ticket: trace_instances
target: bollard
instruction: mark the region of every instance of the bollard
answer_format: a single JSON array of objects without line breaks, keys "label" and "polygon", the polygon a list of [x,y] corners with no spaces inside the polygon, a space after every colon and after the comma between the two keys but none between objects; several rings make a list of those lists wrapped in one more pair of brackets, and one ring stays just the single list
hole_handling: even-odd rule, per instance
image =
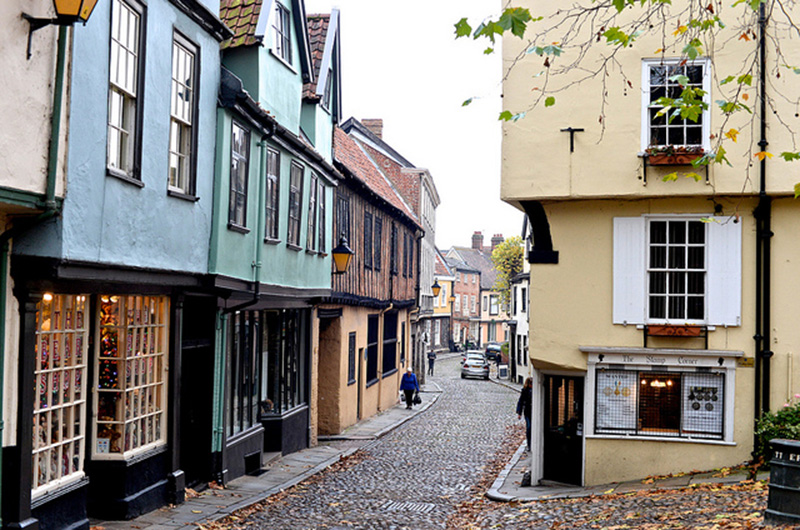
[{"label": "bollard", "polygon": [[765,522],[772,524],[800,524],[800,440],[774,439],[770,441],[773,452],[773,457],[770,461],[770,477],[768,507],[765,513]]}]

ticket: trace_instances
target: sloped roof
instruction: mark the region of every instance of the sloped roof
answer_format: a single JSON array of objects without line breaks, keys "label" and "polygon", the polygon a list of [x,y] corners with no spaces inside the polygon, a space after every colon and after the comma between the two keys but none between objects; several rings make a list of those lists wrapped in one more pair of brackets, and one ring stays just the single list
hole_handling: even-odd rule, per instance
[{"label": "sloped roof", "polygon": [[453,276],[453,272],[452,272],[440,250],[437,248],[435,248],[435,267],[434,274],[441,276]]},{"label": "sloped roof", "polygon": [[222,48],[229,48],[252,45],[260,43],[260,39],[255,36],[258,21],[262,6],[262,0],[220,0],[220,19],[233,31],[234,35],[231,39],[227,40],[222,43]]},{"label": "sloped roof", "polygon": [[419,221],[417,217],[394,189],[389,182],[357,143],[340,128],[336,127],[334,131],[334,137],[333,148],[335,161],[345,168],[352,177],[359,181],[366,187],[398,210],[412,221],[419,227]]},{"label": "sloped roof", "polygon": [[452,247],[464,263],[471,267],[481,272],[481,289],[491,290],[497,278],[497,272],[491,259],[491,255],[480,250],[473,249],[468,247]]},{"label": "sloped roof", "polygon": [[308,99],[318,100],[317,89],[317,82],[319,76],[324,54],[330,20],[330,14],[313,14],[307,16],[307,20],[310,45],[310,51],[314,74],[314,81],[304,84],[303,91],[303,97]]},{"label": "sloped roof", "polygon": [[454,258],[444,258],[449,268],[453,270],[465,271],[479,274],[480,270],[479,270],[470,266],[462,260]]}]

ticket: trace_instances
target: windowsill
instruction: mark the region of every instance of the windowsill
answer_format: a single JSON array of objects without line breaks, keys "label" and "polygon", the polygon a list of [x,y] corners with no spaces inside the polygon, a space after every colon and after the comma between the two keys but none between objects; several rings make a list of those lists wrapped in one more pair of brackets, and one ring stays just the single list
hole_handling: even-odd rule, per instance
[{"label": "windowsill", "polygon": [[168,189],[167,194],[169,196],[180,199],[192,202],[196,202],[200,199],[197,196],[170,189]]},{"label": "windowsill", "polygon": [[293,244],[291,243],[287,243],[286,245],[288,249],[298,252],[302,251],[304,249],[298,245]]},{"label": "windowsill", "polygon": [[279,239],[275,239],[267,237],[264,238],[264,242],[265,244],[276,245],[278,244],[282,241]]},{"label": "windowsill", "polygon": [[328,256],[328,253],[324,252],[318,252],[317,254],[319,258],[324,258]]},{"label": "windowsill", "polygon": [[113,168],[107,167],[106,170],[107,175],[118,179],[122,181],[140,188],[142,188],[146,185],[139,179],[133,177],[126,173]]},{"label": "windowsill", "polygon": [[231,222],[229,222],[227,226],[229,230],[243,234],[246,234],[250,232],[250,229],[247,228]]},{"label": "windowsill", "polygon": [[646,441],[659,442],[657,443],[668,442],[697,443],[702,444],[728,446],[736,446],[736,442],[703,438],[668,437],[647,436],[633,435],[628,436],[624,435],[602,434],[588,434],[584,436],[588,439],[606,439],[625,440]]},{"label": "windowsill", "polygon": [[82,471],[77,473],[69,480],[64,481],[63,483],[55,484],[42,492],[34,494],[31,503],[31,508],[35,508],[41,505],[47,504],[53,500],[78,489],[88,486],[89,482],[89,478],[85,476],[85,472]]},{"label": "windowsill", "polygon": [[368,380],[365,386],[367,388],[368,388],[378,383],[379,379],[377,378],[374,379],[369,381]]},{"label": "windowsill", "polygon": [[347,381],[347,385],[350,386],[356,383],[356,379],[352,379]]},{"label": "windowsill", "polygon": [[382,373],[382,378],[385,378],[395,374],[399,371],[398,370],[396,367],[387,372]]},{"label": "windowsill", "polygon": [[318,252],[315,250],[311,249],[307,249],[305,250],[306,254],[311,255],[316,255]]},{"label": "windowsill", "polygon": [[269,51],[271,55],[287,68],[295,74],[297,74],[297,70],[288,62],[283,58],[276,54],[272,48],[270,48]]},{"label": "windowsill", "polygon": [[110,453],[92,454],[91,459],[96,462],[122,462],[127,466],[133,465],[166,451],[167,447],[166,441],[161,440],[123,454],[115,453]]}]

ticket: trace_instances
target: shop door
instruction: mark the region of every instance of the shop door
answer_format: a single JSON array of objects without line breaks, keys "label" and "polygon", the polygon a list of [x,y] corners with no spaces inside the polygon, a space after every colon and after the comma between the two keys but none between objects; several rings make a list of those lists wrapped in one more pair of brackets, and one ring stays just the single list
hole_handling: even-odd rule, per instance
[{"label": "shop door", "polygon": [[584,378],[546,375],[545,380],[543,459],[543,479],[569,484],[582,485],[583,445],[583,398]]}]

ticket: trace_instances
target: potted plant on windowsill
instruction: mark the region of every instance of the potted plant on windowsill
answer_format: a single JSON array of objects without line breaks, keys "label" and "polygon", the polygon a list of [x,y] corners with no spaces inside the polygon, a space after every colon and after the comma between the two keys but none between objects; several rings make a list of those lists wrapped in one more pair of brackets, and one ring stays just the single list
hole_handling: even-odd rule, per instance
[{"label": "potted plant on windowsill", "polygon": [[644,155],[648,165],[692,165],[694,161],[704,156],[705,152],[701,146],[681,146],[668,145],[664,146],[658,146],[648,147],[645,151]]}]

